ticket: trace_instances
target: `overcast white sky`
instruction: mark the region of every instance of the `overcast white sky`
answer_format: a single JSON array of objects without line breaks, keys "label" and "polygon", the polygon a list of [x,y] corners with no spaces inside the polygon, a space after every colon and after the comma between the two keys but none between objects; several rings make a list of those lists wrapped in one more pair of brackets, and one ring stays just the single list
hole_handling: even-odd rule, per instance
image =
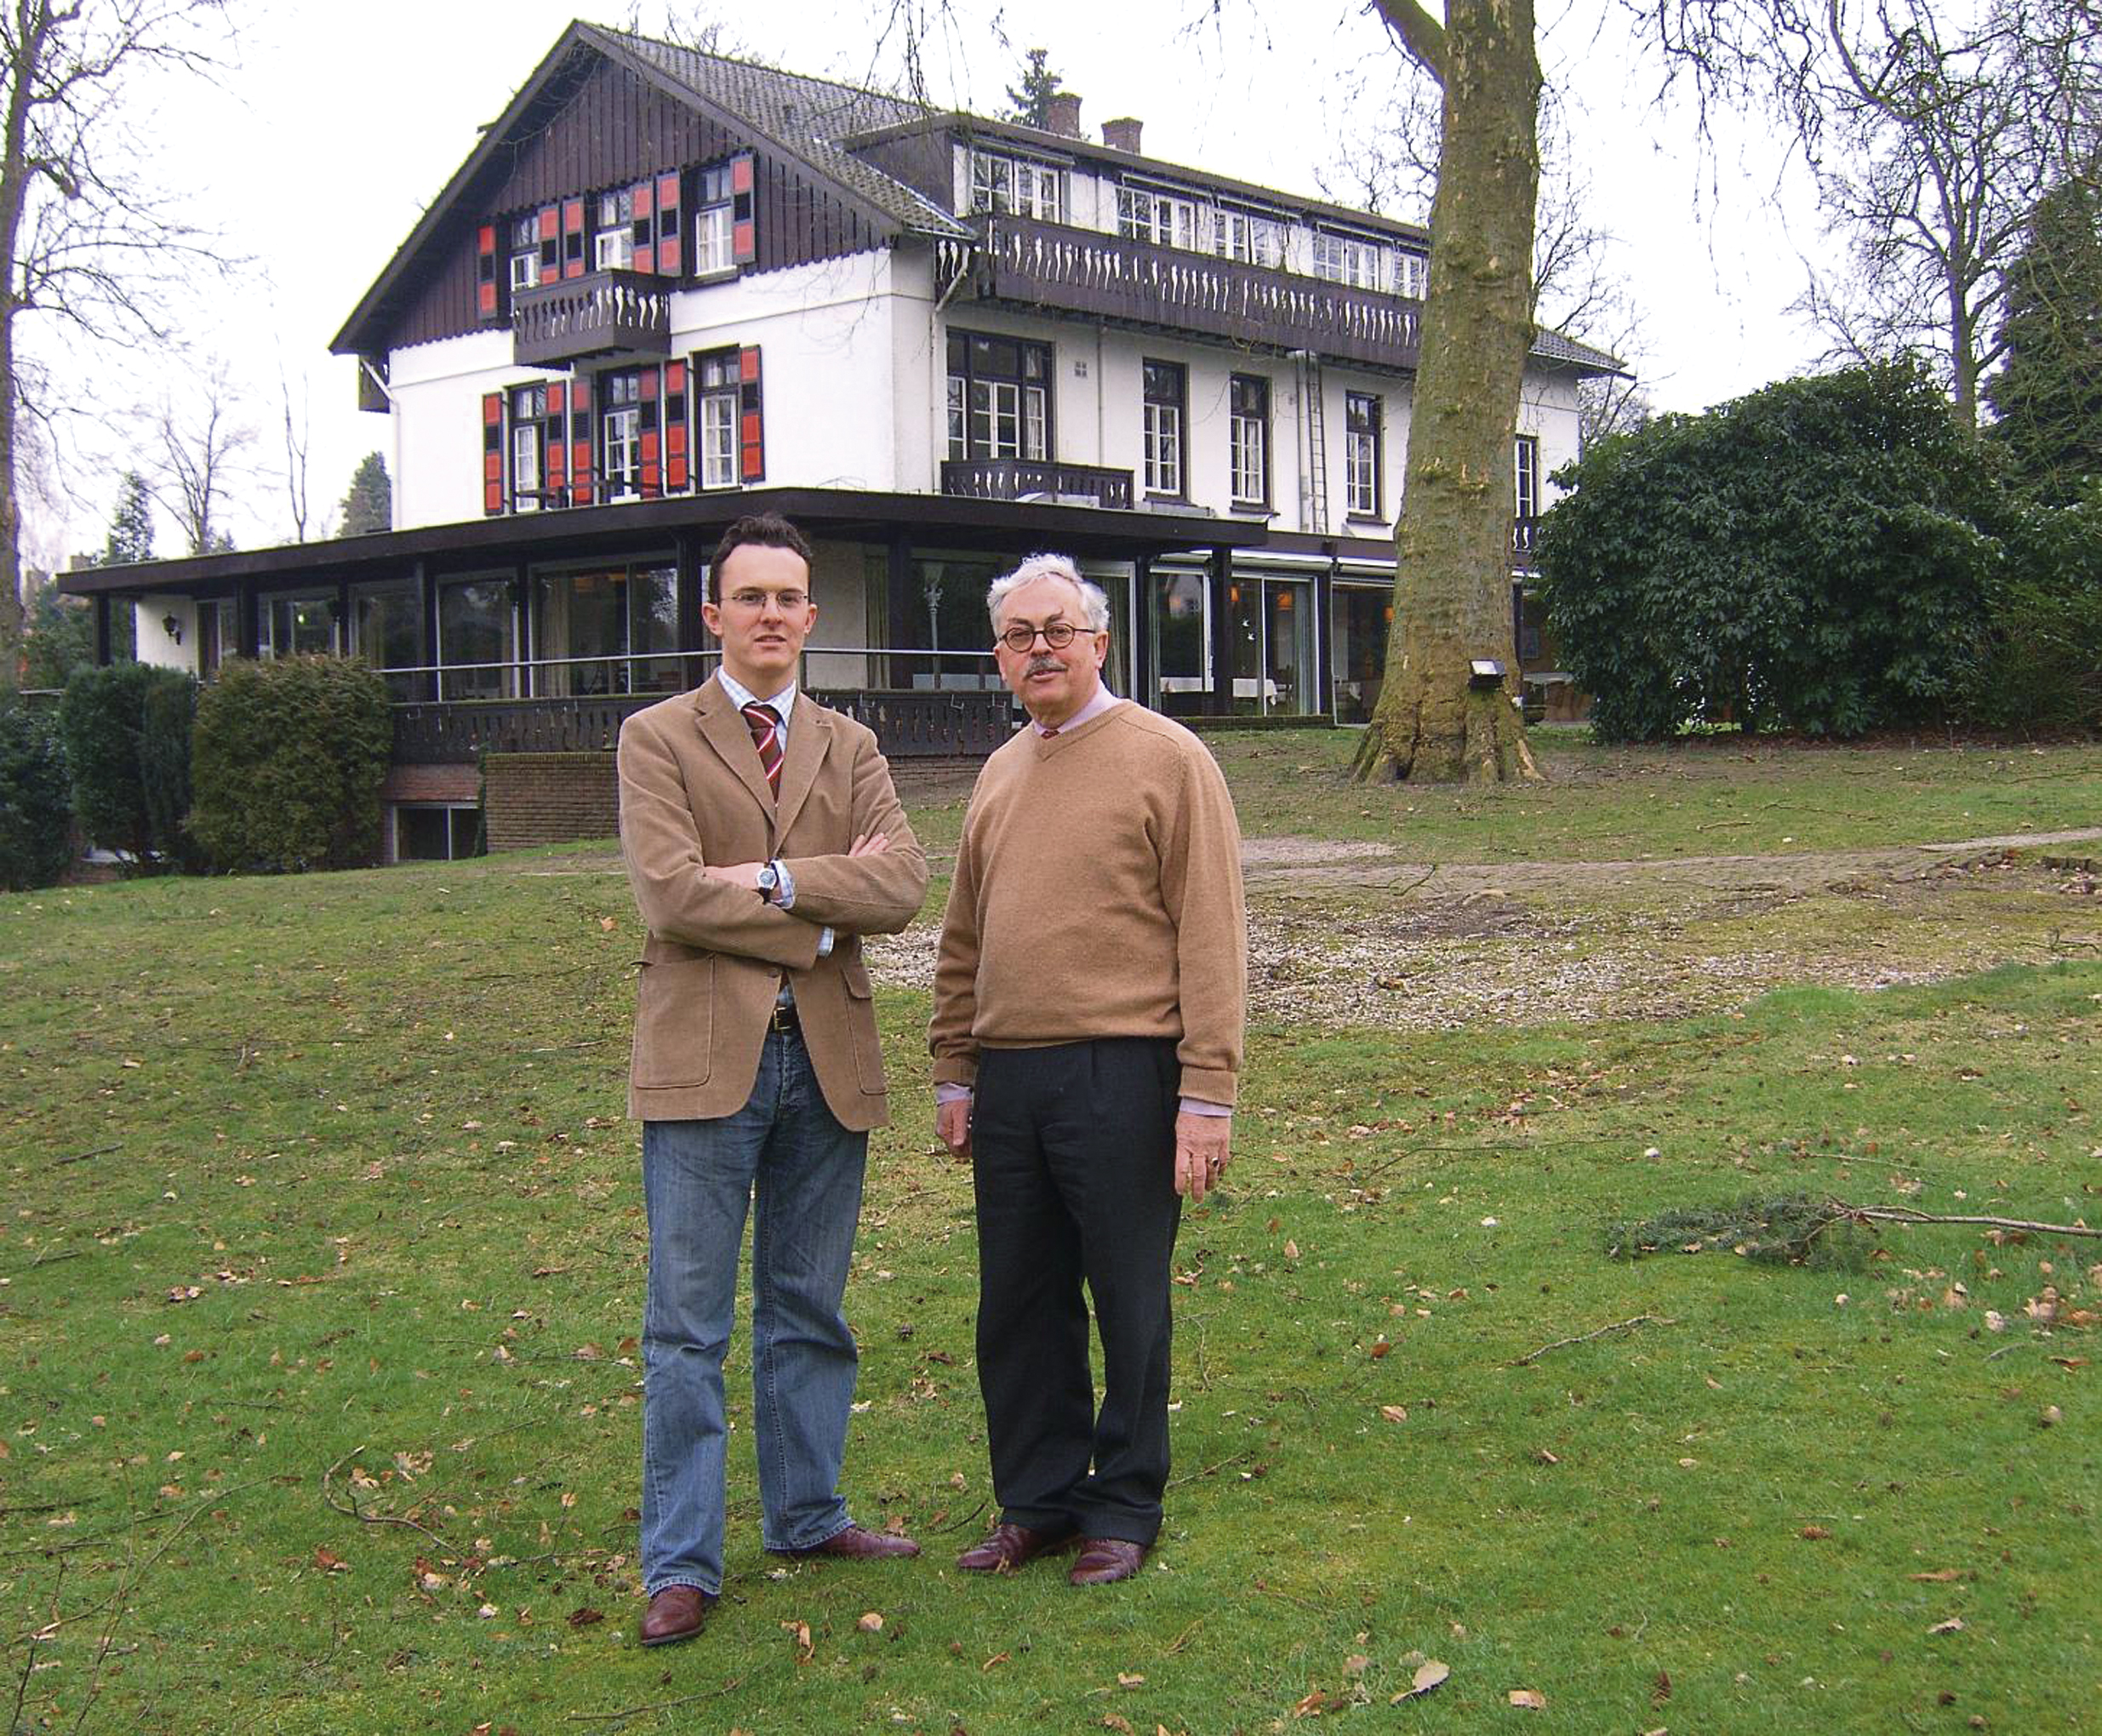
[{"label": "overcast white sky", "polygon": [[[100,545],[125,454],[140,439],[122,413],[174,391],[197,356],[221,356],[248,397],[260,469],[282,472],[279,371],[308,404],[314,515],[333,511],[359,457],[386,442],[380,419],[356,412],[353,363],[328,356],[327,344],[476,140],[587,0],[363,0],[355,7],[235,0],[243,20],[235,61],[218,89],[168,90],[149,123],[155,174],[248,263],[188,318],[194,356],[146,357],[117,377],[102,367],[81,383],[100,426],[61,459],[74,500],[38,515],[32,531],[40,553]],[[1785,311],[1802,287],[1802,254],[1817,247],[1814,204],[1758,120],[1730,118],[1713,147],[1698,150],[1690,117],[1654,106],[1658,62],[1632,48],[1615,0],[1542,0],[1543,62],[1569,97],[1572,129],[1586,157],[1596,220],[1620,239],[1619,263],[1647,312],[1644,379],[1659,408],[1696,409],[1803,368],[1817,346]],[[1342,94],[1404,77],[1404,63],[1376,24],[1341,0],[1225,0],[1216,25],[1200,0],[1065,0],[1031,9],[988,0],[951,0],[960,26],[924,58],[932,94],[984,112],[1001,107],[1024,48],[1040,45],[1082,104],[1085,128],[1127,113],[1144,119],[1146,153],[1295,191],[1315,192],[1341,140],[1374,116]],[[794,70],[862,82],[896,73],[895,45],[878,50],[867,6],[841,0],[774,0],[726,18],[724,46]],[[281,479],[266,472],[244,486],[228,524],[243,547],[290,540],[293,524]],[[586,15],[648,31],[663,21],[663,0],[614,0]],[[701,22],[728,9],[677,7],[678,15]],[[176,551],[173,528],[163,527],[160,551]]]}]

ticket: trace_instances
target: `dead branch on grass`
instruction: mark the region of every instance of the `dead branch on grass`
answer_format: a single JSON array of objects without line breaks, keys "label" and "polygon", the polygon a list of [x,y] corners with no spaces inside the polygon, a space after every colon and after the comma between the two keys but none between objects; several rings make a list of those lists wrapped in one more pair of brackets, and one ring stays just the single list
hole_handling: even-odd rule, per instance
[{"label": "dead branch on grass", "polygon": [[719,1699],[732,1693],[742,1686],[743,1677],[736,1677],[728,1681],[718,1689],[693,1693],[662,1702],[647,1703],[614,1712],[600,1714],[573,1712],[567,1715],[569,1722],[612,1724],[648,1713],[661,1711],[703,1701]]},{"label": "dead branch on grass", "polygon": [[2027,1220],[1991,1215],[1930,1213],[1904,1207],[1855,1205],[1836,1200],[1830,1202],[1832,1211],[1864,1220],[1903,1224],[1966,1225],[2031,1234],[2102,1238],[2102,1228]]},{"label": "dead branch on grass", "polygon": [[321,1488],[326,1504],[333,1510],[368,1526],[395,1526],[414,1530],[426,1537],[455,1557],[462,1553],[443,1536],[415,1520],[401,1516],[368,1514],[359,1507],[353,1495],[347,1503],[337,1500],[330,1483],[334,1475],[347,1461],[366,1450],[363,1443],[338,1459],[322,1473]]},{"label": "dead branch on grass", "polygon": [[1584,1333],[1552,1341],[1505,1366],[1514,1368],[1528,1366],[1551,1351],[1599,1339],[1611,1333],[1632,1330],[1647,1324],[1675,1324],[1675,1321],[1668,1317],[1645,1313],[1629,1319],[1610,1323]]}]

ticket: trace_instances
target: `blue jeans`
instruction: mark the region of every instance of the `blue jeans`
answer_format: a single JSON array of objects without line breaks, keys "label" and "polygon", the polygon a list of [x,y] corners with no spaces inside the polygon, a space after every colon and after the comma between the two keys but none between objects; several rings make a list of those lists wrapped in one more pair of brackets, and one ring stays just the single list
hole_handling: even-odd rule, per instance
[{"label": "blue jeans", "polygon": [[765,1548],[784,1551],[816,1547],[851,1523],[837,1488],[857,1362],[856,1345],[840,1309],[860,1205],[867,1135],[843,1129],[825,1105],[798,1032],[768,1034],[751,1095],[743,1110],[723,1119],[646,1122],[643,1134],[643,1181],[651,1248],[643,1334],[643,1467],[639,1558],[648,1595],[677,1584],[718,1593],[723,1578],[726,1442],[723,1363],[733,1323],[738,1264],[748,1204],[752,1210],[752,1352],[755,1429]]}]

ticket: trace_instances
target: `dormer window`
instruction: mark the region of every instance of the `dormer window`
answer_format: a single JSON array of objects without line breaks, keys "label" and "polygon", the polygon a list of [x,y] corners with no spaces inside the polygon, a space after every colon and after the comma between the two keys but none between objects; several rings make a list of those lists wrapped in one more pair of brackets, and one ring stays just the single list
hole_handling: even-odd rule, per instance
[{"label": "dormer window", "polygon": [[1057,166],[974,150],[972,154],[972,211],[1017,214],[1047,222],[1064,221],[1063,173]]},{"label": "dormer window", "polygon": [[1124,237],[1191,250],[1197,248],[1197,205],[1191,198],[1144,187],[1124,186],[1117,189],[1118,232]]},{"label": "dormer window", "polygon": [[1317,230],[1313,238],[1313,275],[1328,280],[1367,288],[1379,288],[1379,257],[1382,249],[1379,244],[1368,239]]},{"label": "dormer window", "polygon": [[1270,218],[1221,206],[1214,210],[1214,251],[1223,257],[1268,267],[1277,267],[1283,259],[1285,231],[1282,225]]}]

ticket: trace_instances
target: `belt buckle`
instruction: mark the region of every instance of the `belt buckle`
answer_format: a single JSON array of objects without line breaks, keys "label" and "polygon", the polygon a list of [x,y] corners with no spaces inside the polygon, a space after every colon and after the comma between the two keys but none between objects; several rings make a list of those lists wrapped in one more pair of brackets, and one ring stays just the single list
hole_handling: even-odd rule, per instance
[{"label": "belt buckle", "polygon": [[784,1005],[777,1002],[770,1015],[769,1028],[774,1033],[786,1034],[796,1031],[800,1025],[793,1003]]}]

